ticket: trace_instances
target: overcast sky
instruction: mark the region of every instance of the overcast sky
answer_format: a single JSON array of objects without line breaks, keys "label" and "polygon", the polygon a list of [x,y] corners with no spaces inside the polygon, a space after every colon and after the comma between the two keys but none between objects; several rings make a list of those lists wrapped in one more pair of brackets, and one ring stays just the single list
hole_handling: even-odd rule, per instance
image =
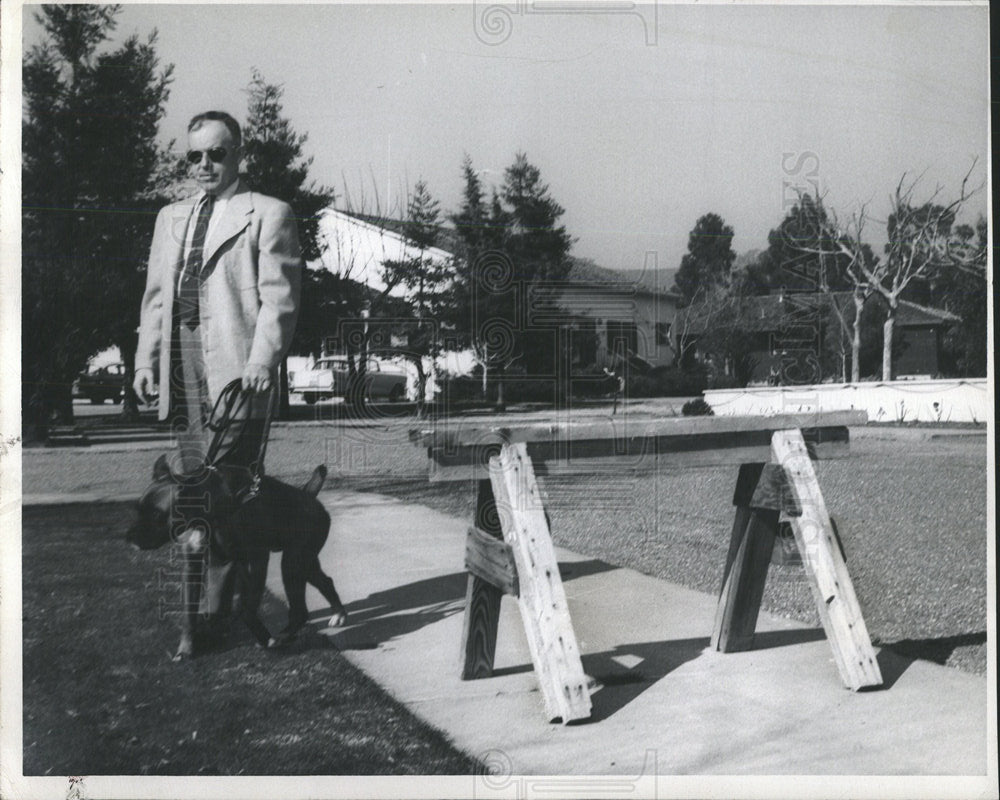
[{"label": "overcast sky", "polygon": [[[209,6],[129,5],[121,13],[115,39],[158,28],[161,59],[176,66],[163,135],[183,143],[187,118],[207,108],[225,108],[243,121],[252,66],[285,87],[284,108],[297,131],[308,133],[313,177],[359,200],[362,190],[373,205],[373,177],[385,209],[387,190],[395,200],[420,176],[447,211],[457,207],[462,186],[460,164],[467,152],[488,183],[498,181],[518,150],[525,151],[566,211],[564,222],[577,241],[573,253],[612,268],[638,268],[651,250],[662,267],[677,267],[697,217],[713,210],[734,227],[737,253],[762,246],[787,209],[789,186],[817,178],[831,205],[844,215],[864,201],[884,220],[888,196],[904,171],[921,173],[928,194],[938,182],[952,195],[975,157],[977,180],[985,179],[987,156],[988,7],[984,6],[648,6],[633,14],[541,13],[529,2],[506,5],[513,15],[481,20],[484,5]],[[25,14],[24,43],[38,42],[40,29]],[[968,216],[971,221],[987,205],[983,191]],[[880,247],[880,232],[873,227],[869,238]]]}]

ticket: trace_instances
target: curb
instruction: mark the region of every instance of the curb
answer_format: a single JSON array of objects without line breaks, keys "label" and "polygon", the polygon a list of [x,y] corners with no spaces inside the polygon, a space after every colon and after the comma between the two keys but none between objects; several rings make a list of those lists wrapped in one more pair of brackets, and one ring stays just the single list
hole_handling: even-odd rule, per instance
[{"label": "curb", "polygon": [[28,507],[49,505],[90,504],[119,504],[124,503],[128,504],[135,503],[139,500],[139,496],[116,496],[97,493],[42,493],[26,494],[21,497],[21,507]]}]

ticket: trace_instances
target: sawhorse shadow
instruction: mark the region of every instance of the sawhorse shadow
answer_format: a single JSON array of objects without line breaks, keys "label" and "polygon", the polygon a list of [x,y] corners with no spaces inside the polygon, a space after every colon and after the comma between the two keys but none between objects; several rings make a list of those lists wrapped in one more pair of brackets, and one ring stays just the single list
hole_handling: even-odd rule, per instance
[{"label": "sawhorse shadow", "polygon": [[915,660],[926,660],[944,666],[956,648],[979,645],[987,643],[987,631],[971,633],[923,639],[907,639],[894,642],[875,642],[880,647],[877,658],[884,685],[875,688],[882,690],[889,690]]},{"label": "sawhorse shadow", "polygon": [[[590,720],[594,722],[609,718],[633,701],[658,681],[684,664],[697,658],[710,646],[710,637],[700,637],[625,644],[618,645],[611,650],[583,655],[582,660],[585,673],[598,681],[604,687],[592,695],[592,714]],[[757,650],[796,645],[823,639],[825,635],[822,629],[794,629],[790,630],[761,632],[755,635],[753,649]]]}]

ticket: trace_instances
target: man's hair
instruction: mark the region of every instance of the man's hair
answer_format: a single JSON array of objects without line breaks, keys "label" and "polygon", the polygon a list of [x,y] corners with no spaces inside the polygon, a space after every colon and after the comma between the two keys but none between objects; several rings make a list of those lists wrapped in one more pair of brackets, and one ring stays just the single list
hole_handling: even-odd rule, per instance
[{"label": "man's hair", "polygon": [[190,121],[187,129],[189,133],[202,127],[203,123],[210,121],[218,121],[223,123],[229,131],[232,137],[235,146],[240,147],[242,138],[239,123],[230,115],[223,111],[208,111],[195,115]]}]

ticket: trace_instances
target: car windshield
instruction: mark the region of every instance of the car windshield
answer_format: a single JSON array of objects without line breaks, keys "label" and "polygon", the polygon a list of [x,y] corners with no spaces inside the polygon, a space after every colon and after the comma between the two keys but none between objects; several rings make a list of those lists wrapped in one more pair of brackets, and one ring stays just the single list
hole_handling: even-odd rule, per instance
[{"label": "car windshield", "polygon": [[[346,359],[321,359],[316,362],[316,369],[327,369],[346,372],[348,369],[348,363]],[[380,370],[378,362],[370,360],[367,364],[367,370],[372,372]]]}]

